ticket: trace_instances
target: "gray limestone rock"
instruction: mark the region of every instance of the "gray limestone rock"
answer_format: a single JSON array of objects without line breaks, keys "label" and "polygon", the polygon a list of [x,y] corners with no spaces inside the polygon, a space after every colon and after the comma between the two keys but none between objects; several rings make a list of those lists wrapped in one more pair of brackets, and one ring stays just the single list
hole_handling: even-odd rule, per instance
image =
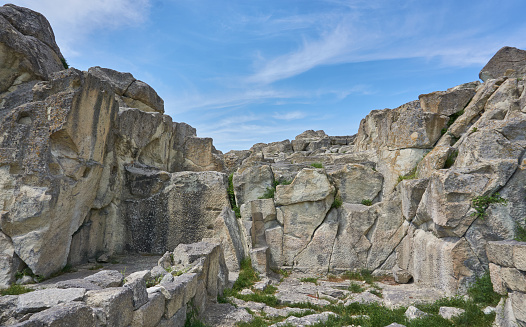
[{"label": "gray limestone rock", "polygon": [[124,277],[122,273],[118,271],[114,270],[103,270],[84,278],[84,280],[97,285],[103,288],[113,287],[117,287],[121,286],[124,279]]},{"label": "gray limestone rock", "polygon": [[79,288],[59,289],[50,288],[50,289],[39,290],[23,294],[18,297],[17,308],[17,313],[31,313],[41,311],[50,308],[59,304],[75,301],[82,301],[87,290]]},{"label": "gray limestone rock", "polygon": [[478,77],[485,82],[489,79],[494,79],[502,76],[519,77],[526,74],[526,51],[507,46],[500,49],[481,70]]}]

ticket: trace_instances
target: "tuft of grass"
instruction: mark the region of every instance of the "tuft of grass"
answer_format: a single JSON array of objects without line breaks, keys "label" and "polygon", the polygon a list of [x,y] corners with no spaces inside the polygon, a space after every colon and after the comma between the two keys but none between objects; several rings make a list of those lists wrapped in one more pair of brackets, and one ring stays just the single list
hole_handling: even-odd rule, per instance
[{"label": "tuft of grass", "polygon": [[69,67],[69,65],[66,59],[65,58],[61,58],[62,66],[63,64],[64,69],[68,69]]},{"label": "tuft of grass", "polygon": [[23,285],[14,284],[9,287],[10,288],[0,290],[0,294],[1,296],[10,295],[18,295],[34,291],[34,290]]},{"label": "tuft of grass", "polygon": [[273,182],[272,187],[267,187],[265,193],[258,199],[269,199],[274,198],[275,193],[277,185],[288,185],[292,183],[292,180],[288,180],[280,179],[281,180],[276,180]]},{"label": "tuft of grass", "polygon": [[508,200],[501,197],[499,193],[495,193],[495,194],[487,196],[478,196],[473,198],[472,201],[473,208],[477,211],[473,213],[472,212],[472,216],[483,219],[487,215],[486,211],[490,204],[496,203],[500,203],[507,206]]},{"label": "tuft of grass", "polygon": [[162,275],[160,275],[154,278],[150,278],[150,279],[146,281],[146,286],[147,288],[152,287],[159,284],[164,276]]},{"label": "tuft of grass", "polygon": [[343,203],[340,196],[339,195],[335,197],[333,203],[331,204],[331,208],[337,208],[341,207],[341,206]]},{"label": "tuft of grass", "polygon": [[477,132],[478,128],[477,127],[473,127],[471,131],[471,133],[473,133]]},{"label": "tuft of grass", "polygon": [[309,166],[316,168],[323,168],[323,164],[321,163],[313,163]]},{"label": "tuft of grass", "polygon": [[187,311],[186,320],[184,326],[185,327],[209,327],[198,319],[198,311],[192,301],[188,307],[187,306]]},{"label": "tuft of grass", "polygon": [[273,187],[267,187],[265,193],[258,199],[270,199],[274,198],[275,192],[275,188]]},{"label": "tuft of grass", "polygon": [[468,295],[472,298],[474,302],[486,306],[496,306],[499,301],[501,297],[498,293],[494,292],[489,271],[486,271],[484,274],[478,277],[467,291]]},{"label": "tuft of grass", "polygon": [[417,165],[408,173],[404,175],[399,175],[398,179],[398,183],[399,183],[404,180],[408,180],[415,179],[417,176]]},{"label": "tuft of grass", "polygon": [[[514,240],[521,242],[526,242],[526,227],[524,227],[523,227],[518,223],[516,223],[515,232],[515,236]],[[526,226],[526,218],[525,220],[525,226]]]},{"label": "tuft of grass", "polygon": [[359,271],[348,271],[344,273],[343,273],[342,277],[347,279],[354,280],[364,281],[369,284],[374,284],[375,279],[372,275],[370,271],[366,269],[362,269]]},{"label": "tuft of grass", "polygon": [[240,270],[238,278],[234,283],[232,290],[236,292],[240,291],[245,288],[250,287],[256,282],[260,280],[257,272],[253,269],[250,258],[244,258],[241,262],[240,266]]},{"label": "tuft of grass", "polygon": [[360,285],[355,283],[351,283],[348,289],[350,291],[354,293],[362,293],[365,289],[361,286]]},{"label": "tuft of grass", "polygon": [[361,203],[362,205],[371,206],[373,204],[372,201],[373,200],[366,199],[362,199]]},{"label": "tuft of grass", "polygon": [[306,282],[313,283],[317,286],[318,278],[311,277],[307,277],[305,278],[300,278],[301,283],[302,282]]},{"label": "tuft of grass", "polygon": [[240,208],[238,207],[236,202],[233,184],[233,173],[231,173],[228,177],[228,186],[227,191],[231,207],[235,214],[237,218],[241,218]]}]

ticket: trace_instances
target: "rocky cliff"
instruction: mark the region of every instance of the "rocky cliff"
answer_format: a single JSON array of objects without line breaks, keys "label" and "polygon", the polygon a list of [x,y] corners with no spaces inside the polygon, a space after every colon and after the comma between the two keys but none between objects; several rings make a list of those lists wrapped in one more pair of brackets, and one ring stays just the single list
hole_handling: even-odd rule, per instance
[{"label": "rocky cliff", "polygon": [[47,20],[39,14],[10,4],[0,8],[0,53],[4,59],[0,64],[0,288],[14,282],[16,272],[28,266],[34,274],[47,276],[67,265],[120,253],[160,253],[173,250],[178,244],[214,239],[222,244],[228,269],[237,270],[241,259],[250,255],[253,263],[263,274],[271,268],[288,268],[314,274],[366,268],[379,274],[393,271],[413,279],[416,284],[438,288],[450,295],[462,290],[489,266],[485,243],[515,238],[518,228],[525,228],[526,202],[524,150],[526,146],[526,96],[525,83],[526,51],[505,47],[481,70],[482,83],[476,81],[428,94],[395,109],[373,110],[361,123],[356,136],[328,136],[322,131],[306,131],[291,141],[255,144],[250,150],[221,153],[215,149],[210,138],[196,138],[195,128],[183,123],[175,123],[164,112],[163,101],[151,87],[129,74],[95,66],[86,72],[66,67]]},{"label": "rocky cliff", "polygon": [[[12,5],[0,7],[0,81],[0,217],[0,285],[5,286],[13,282],[15,273],[26,266],[36,275],[47,276],[67,265],[79,263],[103,254],[110,255],[126,251],[162,253],[182,242],[200,241],[204,237],[219,237],[224,226],[216,218],[228,203],[226,176],[220,173],[224,165],[210,138],[197,138],[195,129],[184,123],[176,123],[164,113],[164,102],[150,86],[129,74],[98,67],[90,68],[86,73],[66,66],[46,17],[30,10]],[[187,219],[181,223],[181,214]]]}]

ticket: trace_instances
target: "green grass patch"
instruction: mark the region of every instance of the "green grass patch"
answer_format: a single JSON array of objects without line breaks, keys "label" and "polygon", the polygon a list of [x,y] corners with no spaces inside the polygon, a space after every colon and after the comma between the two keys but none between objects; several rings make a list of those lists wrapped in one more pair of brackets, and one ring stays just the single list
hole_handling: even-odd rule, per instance
[{"label": "green grass patch", "polygon": [[486,211],[490,204],[497,203],[503,204],[507,206],[508,200],[501,197],[499,193],[494,194],[489,196],[479,196],[472,199],[472,203],[473,207],[476,211],[471,215],[482,219],[487,215]]},{"label": "green grass patch", "polygon": [[359,271],[348,271],[342,274],[342,277],[346,279],[364,281],[369,284],[374,284],[375,279],[372,275],[370,271],[366,269],[362,269]]},{"label": "green grass patch", "polygon": [[244,258],[241,262],[240,266],[240,270],[238,279],[234,283],[232,290],[235,291],[240,291],[245,288],[253,286],[255,282],[259,281],[259,277],[257,273],[252,266],[250,258]]},{"label": "green grass patch", "polygon": [[260,195],[259,199],[270,199],[274,198],[275,192],[275,188],[273,187],[267,187],[265,192],[261,197]]},{"label": "green grass patch", "polygon": [[494,292],[489,271],[486,271],[484,274],[478,277],[467,291],[468,295],[472,298],[474,302],[486,306],[496,306],[500,300],[501,297],[498,293]]},{"label": "green grass patch", "polygon": [[304,278],[300,278],[301,283],[302,282],[306,282],[313,283],[317,285],[318,279],[318,278],[311,277],[308,277]]},{"label": "green grass patch", "polygon": [[398,183],[399,183],[404,180],[409,180],[416,179],[417,177],[417,165],[408,173],[404,175],[399,175],[398,179]]},{"label": "green grass patch", "polygon": [[360,285],[355,283],[351,283],[348,289],[350,291],[354,293],[360,293],[364,291],[365,289]]},{"label": "green grass patch", "polygon": [[[518,223],[516,223],[515,232],[515,236],[514,240],[521,242],[526,242],[526,227],[523,227]],[[525,226],[526,226],[526,218],[524,222]]]},{"label": "green grass patch", "polygon": [[372,200],[366,199],[362,199],[361,203],[362,205],[371,206],[373,204]]},{"label": "green grass patch", "polygon": [[63,64],[64,69],[68,69],[69,67],[69,65],[66,59],[64,58],[60,58],[61,60],[62,66]]},{"label": "green grass patch", "polygon": [[323,168],[323,164],[321,163],[311,163],[310,166],[316,168]]},{"label": "green grass patch", "polygon": [[340,196],[338,194],[337,197],[336,195],[332,204],[331,203],[331,208],[337,208],[341,207],[341,206],[343,203]]},{"label": "green grass patch", "polygon": [[23,285],[12,284],[9,288],[0,290],[0,295],[4,296],[7,295],[18,295],[34,291],[34,290]]}]

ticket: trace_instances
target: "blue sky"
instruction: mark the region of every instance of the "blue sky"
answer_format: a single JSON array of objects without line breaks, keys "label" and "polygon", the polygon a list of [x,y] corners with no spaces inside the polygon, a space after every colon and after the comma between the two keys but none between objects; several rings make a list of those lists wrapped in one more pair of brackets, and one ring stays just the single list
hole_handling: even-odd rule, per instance
[{"label": "blue sky", "polygon": [[247,149],[255,143],[291,139],[306,129],[323,129],[328,135],[350,135],[356,133],[360,121],[373,109],[394,108],[406,102],[417,99],[419,94],[441,90],[478,79],[478,72],[497,50],[505,45],[526,49],[526,0],[387,1],[335,0],[72,0],[12,0],[11,2],[43,13],[52,24],[58,44],[71,66],[84,70],[96,65],[130,73],[152,86],[165,101],[165,110],[175,121],[188,123],[196,128],[199,137],[212,137],[217,148],[225,152],[232,149]]}]

